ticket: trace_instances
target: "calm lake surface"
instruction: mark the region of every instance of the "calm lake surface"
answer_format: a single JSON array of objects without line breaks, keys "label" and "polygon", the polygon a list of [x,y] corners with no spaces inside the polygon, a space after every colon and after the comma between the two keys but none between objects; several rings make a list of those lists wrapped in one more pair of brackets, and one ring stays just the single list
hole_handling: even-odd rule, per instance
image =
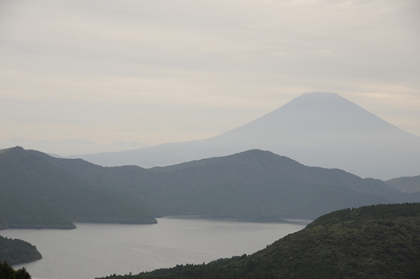
[{"label": "calm lake surface", "polygon": [[180,264],[192,263],[196,264],[207,263],[215,259],[253,253],[264,248],[285,235],[298,231],[304,228],[308,222],[284,223],[254,223],[212,220],[159,218],[156,225],[86,224],[78,223],[76,230],[8,230],[0,231],[0,235],[25,240],[36,246],[43,256],[43,259],[35,262],[14,266],[15,269],[25,266],[33,278],[91,279],[112,274],[127,274],[131,272],[134,274],[159,268],[170,267]]}]

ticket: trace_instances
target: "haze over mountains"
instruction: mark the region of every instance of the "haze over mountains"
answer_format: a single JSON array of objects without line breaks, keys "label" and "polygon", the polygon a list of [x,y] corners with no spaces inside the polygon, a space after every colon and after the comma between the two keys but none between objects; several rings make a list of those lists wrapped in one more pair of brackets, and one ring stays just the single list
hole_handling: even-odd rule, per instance
[{"label": "haze over mountains", "polygon": [[39,140],[33,141],[23,138],[16,137],[11,139],[0,141],[0,149],[11,148],[11,147],[20,146],[26,149],[32,149],[58,156],[68,156],[82,154],[86,154],[104,152],[115,152],[143,148],[149,146],[145,144],[137,142],[117,142],[110,144],[99,144],[87,140],[73,139],[68,139],[60,141]]},{"label": "haze over mountains", "polygon": [[342,169],[363,177],[371,177],[383,179],[389,179],[397,177],[418,175],[420,168],[420,138],[398,128],[351,102],[334,93],[315,92],[302,95],[274,111],[249,123],[217,136],[203,140],[165,144],[139,149],[119,152],[94,154],[77,156],[87,161],[104,166],[135,165],[143,167],[164,166],[216,156],[221,156],[252,149],[268,150],[278,154],[292,158],[306,165]]}]

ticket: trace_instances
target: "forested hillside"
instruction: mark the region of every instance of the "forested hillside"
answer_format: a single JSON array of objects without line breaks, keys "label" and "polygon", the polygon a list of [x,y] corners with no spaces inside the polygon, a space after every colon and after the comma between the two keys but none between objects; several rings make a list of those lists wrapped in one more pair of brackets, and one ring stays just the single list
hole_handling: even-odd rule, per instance
[{"label": "forested hillside", "polygon": [[44,155],[49,162],[73,174],[95,186],[98,190],[136,205],[141,205],[156,216],[191,215],[209,218],[225,218],[258,221],[280,221],[284,218],[306,218],[313,219],[323,214],[342,208],[382,203],[403,202],[413,202],[420,201],[420,193],[407,194],[390,187],[380,180],[372,179],[364,179],[339,169],[329,169],[305,166],[289,158],[260,150],[251,150],[228,156],[205,159],[172,166],[144,169],[136,166],[102,167],[77,159],[59,159]]},{"label": "forested hillside", "polygon": [[336,278],[351,279],[392,279],[399,278],[412,279],[419,278],[420,270],[420,203],[400,204],[368,206],[355,209],[345,209],[321,216],[301,231],[289,235],[275,242],[264,249],[251,255],[238,256],[228,259],[220,259],[205,265],[179,265],[173,268],[161,269],[136,275],[124,275],[103,277],[109,279],[135,279],[146,278],[185,279],[212,278],[216,279],[245,278],[249,279],[256,278],[323,279]]}]

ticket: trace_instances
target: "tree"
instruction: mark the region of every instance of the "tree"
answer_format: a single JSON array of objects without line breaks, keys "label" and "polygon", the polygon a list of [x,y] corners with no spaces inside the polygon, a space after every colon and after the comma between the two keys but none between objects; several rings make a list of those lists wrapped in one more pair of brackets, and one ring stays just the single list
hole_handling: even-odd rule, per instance
[{"label": "tree", "polygon": [[0,278],[3,279],[31,279],[31,277],[29,273],[27,271],[25,267],[22,267],[22,268],[15,271],[6,261],[2,262],[0,260]]},{"label": "tree", "polygon": [[15,279],[31,279],[31,277],[29,273],[28,272],[25,267],[21,267],[23,268],[17,270],[15,273]]}]

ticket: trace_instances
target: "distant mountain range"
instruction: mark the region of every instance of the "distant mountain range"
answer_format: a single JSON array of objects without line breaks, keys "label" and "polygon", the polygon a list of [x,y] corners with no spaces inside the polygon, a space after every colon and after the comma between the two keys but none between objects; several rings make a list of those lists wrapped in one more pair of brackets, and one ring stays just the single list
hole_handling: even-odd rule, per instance
[{"label": "distant mountain range", "polygon": [[420,204],[410,204],[384,205],[341,210],[322,216],[300,231],[286,236],[263,249],[251,255],[236,256],[229,259],[221,259],[205,264],[194,265],[190,264],[141,273],[137,275],[110,275],[101,279],[139,279],[143,278],[188,279],[195,278],[218,279],[246,279],[275,278],[304,279],[343,279],[347,278],[370,279],[418,278],[420,273],[419,255],[420,251]]},{"label": "distant mountain range", "polygon": [[404,193],[390,187],[380,180],[372,179],[364,179],[341,170],[305,166],[291,159],[266,151],[252,150],[224,157],[211,158],[165,167],[146,169],[137,166],[103,167],[78,159],[68,159],[56,158],[40,152],[17,147],[0,151],[0,228],[17,227],[41,228],[46,227],[71,228],[74,222],[155,223],[154,217],[184,215],[208,218],[223,218],[256,221],[281,221],[285,218],[305,218],[312,219],[334,210],[371,204],[420,201],[420,193]]},{"label": "distant mountain range", "polygon": [[402,176],[417,176],[420,169],[420,137],[405,132],[369,112],[357,105],[333,93],[306,93],[274,111],[254,121],[215,137],[203,140],[165,144],[134,150],[110,153],[103,153],[77,156],[87,161],[104,166],[135,165],[145,167],[164,166],[211,157],[227,155],[252,149],[266,150],[295,159],[306,165],[342,169],[363,177],[371,177],[383,179],[389,179]]},{"label": "distant mountain range", "polygon": [[24,138],[15,137],[15,138],[0,141],[0,149],[10,148],[16,146],[20,146],[26,149],[32,149],[41,151],[58,157],[63,156],[69,156],[74,155],[95,153],[104,152],[115,152],[149,147],[149,145],[137,142],[117,142],[110,144],[100,144],[85,140],[75,139],[68,139],[56,142],[55,141],[41,140],[32,141]]},{"label": "distant mountain range", "polygon": [[396,178],[386,181],[384,182],[389,185],[389,186],[402,191],[408,193],[420,192],[420,175],[412,177],[402,177]]}]

